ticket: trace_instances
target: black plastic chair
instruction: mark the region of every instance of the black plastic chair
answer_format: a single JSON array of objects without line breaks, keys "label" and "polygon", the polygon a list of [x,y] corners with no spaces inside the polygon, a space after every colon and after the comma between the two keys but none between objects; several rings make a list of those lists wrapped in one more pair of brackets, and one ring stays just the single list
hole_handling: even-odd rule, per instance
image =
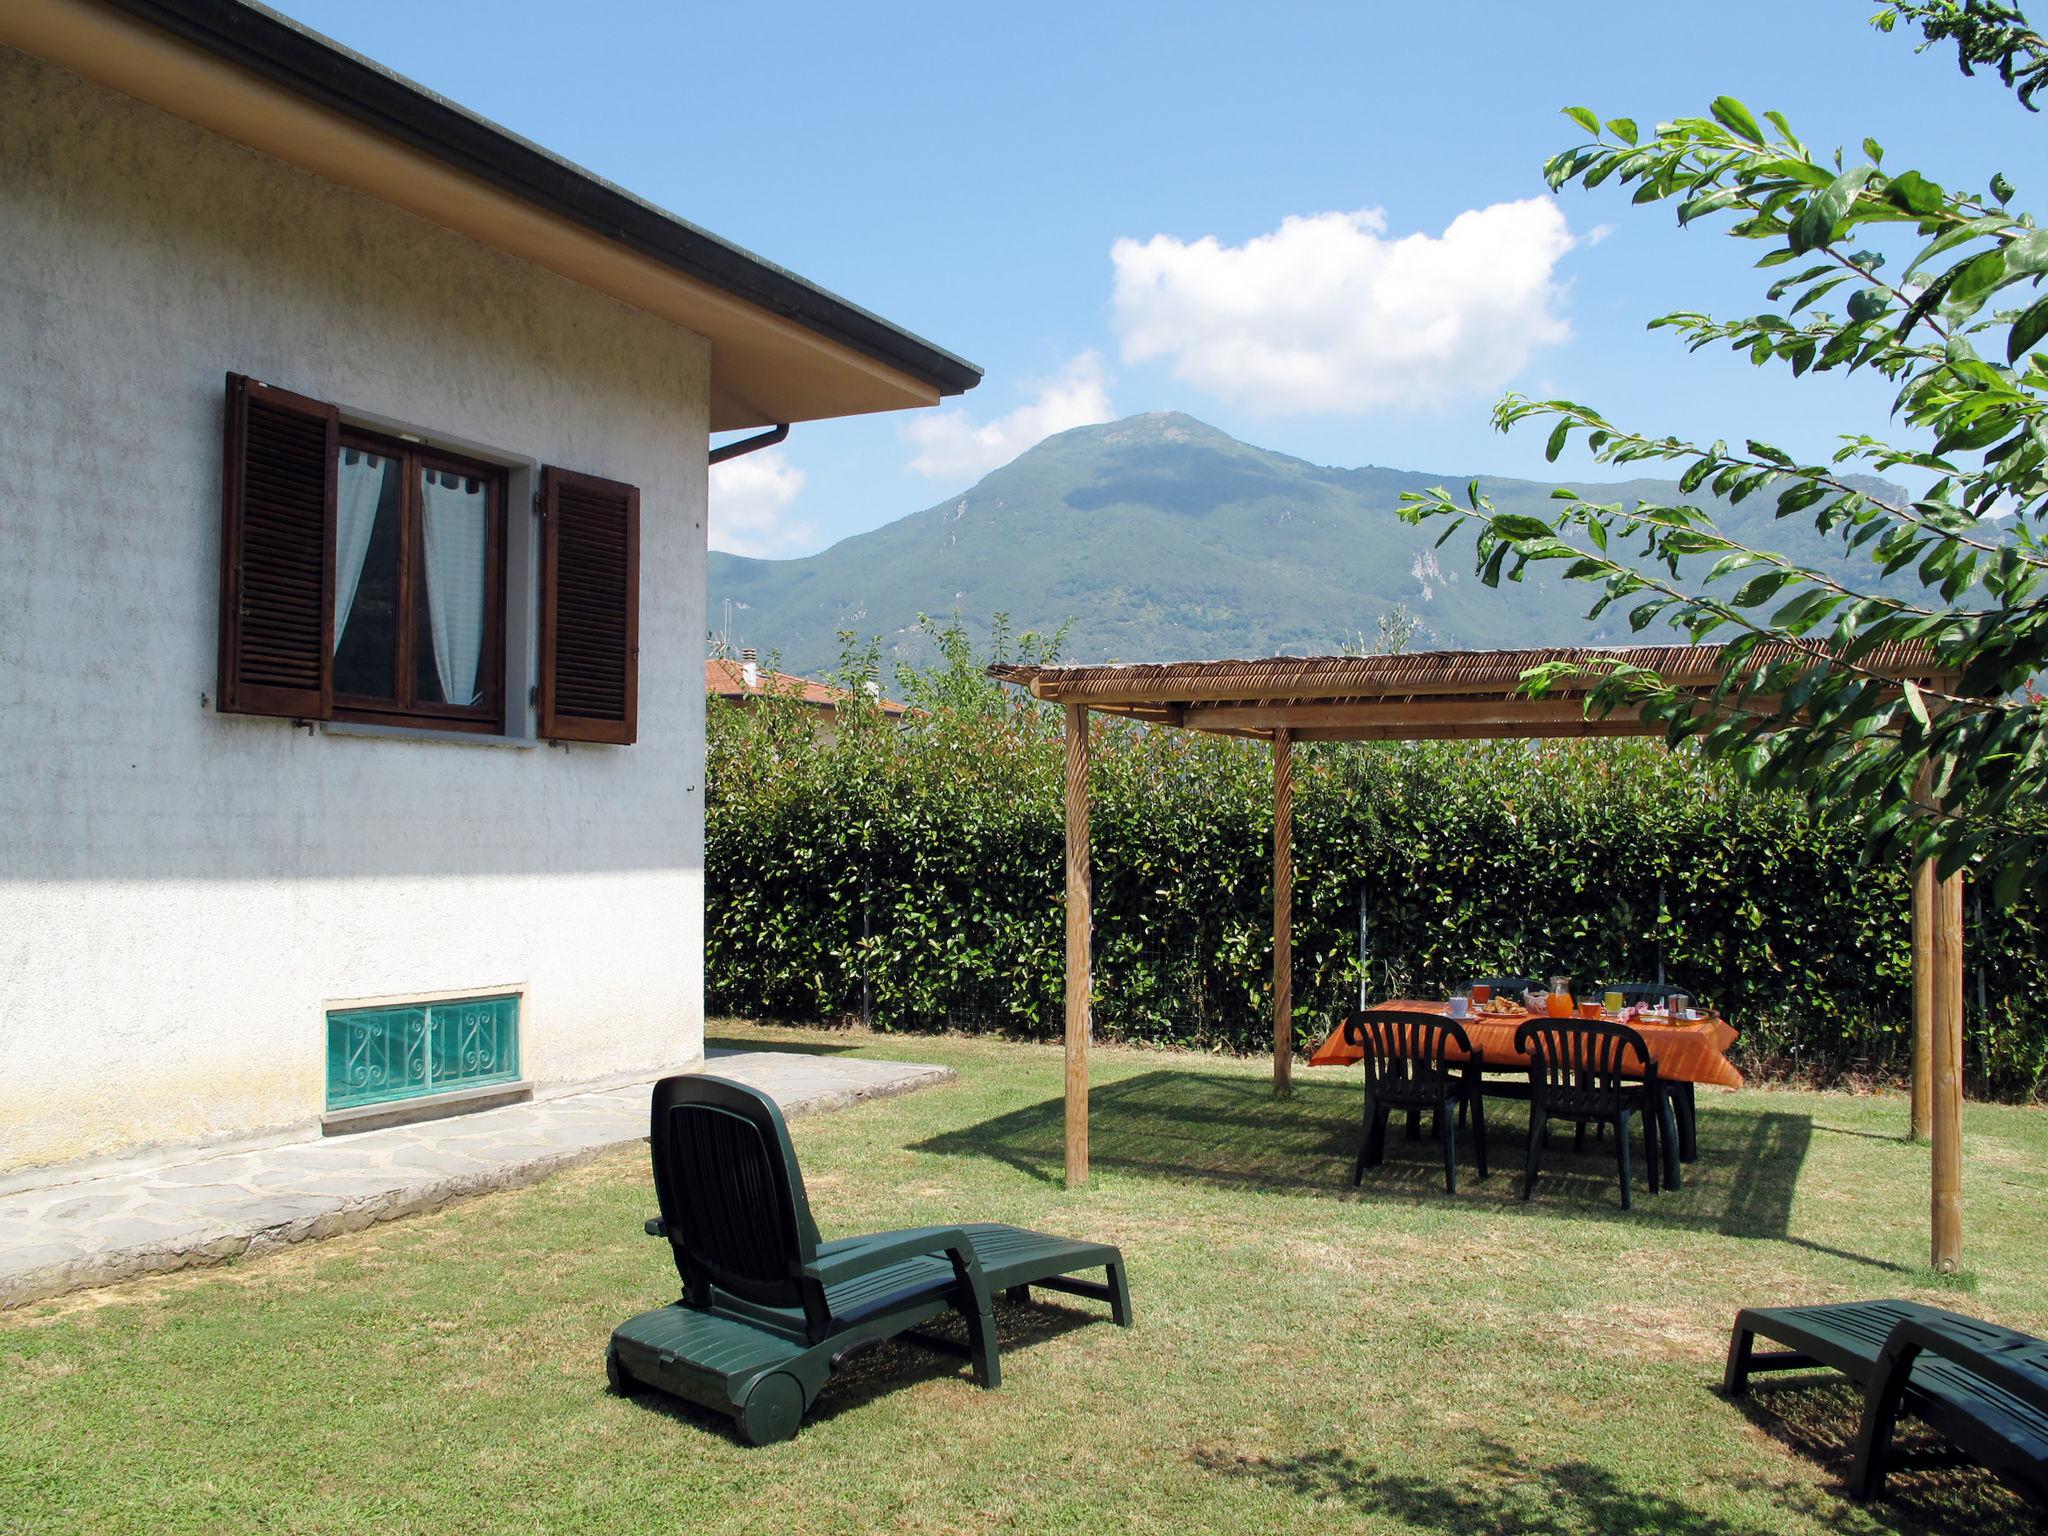
[{"label": "black plastic chair", "polygon": [[1460,1109],[1469,1104],[1473,1118],[1478,1176],[1488,1176],[1480,1080],[1482,1057],[1456,1021],[1431,1013],[1397,1010],[1372,1010],[1345,1024],[1346,1041],[1363,1050],[1365,1089],[1363,1138],[1354,1166],[1354,1185],[1361,1184],[1364,1170],[1383,1161],[1388,1120],[1394,1109],[1408,1110],[1411,1127],[1425,1108],[1434,1111],[1434,1132],[1442,1147],[1447,1193],[1456,1194],[1456,1135]]},{"label": "black plastic chair", "polygon": [[[782,1116],[773,1099],[752,1086],[706,1074],[682,1074],[658,1081],[651,1096],[650,1141],[659,1214],[645,1230],[668,1241],[684,1288],[680,1300],[629,1319],[614,1330],[605,1365],[611,1388],[625,1396],[653,1387],[733,1416],[742,1439],[755,1446],[791,1437],[829,1377],[866,1350],[897,1337],[969,1359],[982,1386],[1000,1385],[1000,1361],[992,1309],[997,1292],[1026,1301],[1033,1286],[1107,1301],[1117,1322],[1129,1327],[1132,1311],[1120,1250],[993,1223],[918,1228],[823,1241],[810,1212],[798,1163]],[[923,1324],[951,1310],[964,1320],[967,1343],[924,1331]],[[1079,1278],[1077,1271],[1104,1269],[1102,1282]]]},{"label": "black plastic chair", "polygon": [[1515,1033],[1516,1050],[1530,1058],[1530,1115],[1524,1200],[1533,1197],[1548,1120],[1570,1120],[1576,1123],[1575,1149],[1583,1150],[1587,1125],[1613,1126],[1616,1133],[1616,1155],[1623,1209],[1631,1208],[1630,1121],[1639,1114],[1642,1118],[1649,1187],[1653,1194],[1662,1190],[1660,1145],[1663,1090],[1645,1042],[1637,1031],[1623,1024],[1561,1017],[1526,1020]]},{"label": "black plastic chair", "polygon": [[[1665,1083],[1667,1098],[1674,1111],[1678,1159],[1682,1162],[1695,1162],[1697,1155],[1696,1112],[1696,1086],[1687,1080]],[[1682,993],[1698,1001],[1698,995],[1684,982],[1611,982],[1604,985],[1602,992],[1619,992],[1623,997],[1625,1006],[1646,1003],[1661,1003],[1670,993]]]}]

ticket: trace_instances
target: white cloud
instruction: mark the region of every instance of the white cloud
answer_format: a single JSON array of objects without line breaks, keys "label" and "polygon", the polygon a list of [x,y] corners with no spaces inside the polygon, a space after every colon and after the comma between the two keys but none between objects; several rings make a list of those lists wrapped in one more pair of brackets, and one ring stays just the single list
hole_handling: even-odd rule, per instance
[{"label": "white cloud", "polygon": [[1537,349],[1569,339],[1570,325],[1556,312],[1562,289],[1552,276],[1557,261],[1577,243],[1555,201],[1536,198],[1465,211],[1438,236],[1416,233],[1389,239],[1383,209],[1287,217],[1278,229],[1232,247],[1209,235],[1189,243],[1167,235],[1114,243],[1114,313],[1126,363],[1168,359],[1175,377],[1233,404],[1273,414],[1366,411],[1389,405],[1433,405],[1497,391],[1518,373]]},{"label": "white cloud", "polygon": [[714,548],[740,555],[765,557],[796,553],[816,540],[813,524],[788,519],[787,511],[806,483],[806,472],[788,462],[780,448],[767,448],[711,466],[709,498],[710,525],[708,542]]},{"label": "white cloud", "polygon": [[935,411],[912,418],[904,425],[905,438],[919,450],[908,467],[928,477],[958,481],[974,479],[1006,463],[1049,436],[1074,428],[1110,420],[1115,416],[1100,355],[1092,350],[1077,355],[1053,377],[1029,382],[1033,397],[1007,414],[982,424],[960,407]]}]

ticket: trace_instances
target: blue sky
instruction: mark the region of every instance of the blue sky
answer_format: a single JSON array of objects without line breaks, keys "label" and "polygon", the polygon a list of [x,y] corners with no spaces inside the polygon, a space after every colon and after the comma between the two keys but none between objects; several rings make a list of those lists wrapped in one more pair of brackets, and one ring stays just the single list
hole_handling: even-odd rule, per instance
[{"label": "blue sky", "polygon": [[1883,142],[1887,166],[1977,185],[2002,168],[2027,206],[2043,206],[2043,126],[1995,84],[1864,24],[1877,0],[1732,0],[1713,9],[1607,4],[1098,4],[715,7],[622,1],[565,7],[547,0],[286,0],[286,12],[459,102],[985,366],[985,382],[939,412],[797,426],[784,449],[738,461],[714,488],[713,545],[753,554],[798,555],[947,498],[1047,430],[1147,410],[1182,409],[1250,441],[1322,463],[1543,476],[1540,434],[1494,435],[1487,408],[1502,388],[1569,395],[1643,427],[1825,450],[1839,431],[1879,426],[1889,394],[1878,381],[1790,381],[1725,356],[1692,357],[1644,322],[1673,307],[1733,312],[1761,304],[1761,285],[1738,244],[1703,231],[1679,234],[1668,208],[1635,209],[1611,189],[1545,199],[1540,162],[1576,136],[1557,109],[1573,102],[1648,122],[1701,109],[1721,91],[1785,111],[1810,144]]}]

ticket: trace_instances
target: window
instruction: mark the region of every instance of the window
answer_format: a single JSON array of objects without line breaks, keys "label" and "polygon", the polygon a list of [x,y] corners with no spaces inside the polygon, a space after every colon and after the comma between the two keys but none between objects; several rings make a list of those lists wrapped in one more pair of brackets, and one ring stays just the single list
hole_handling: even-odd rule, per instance
[{"label": "window", "polygon": [[330,1111],[516,1081],[519,1075],[519,998],[515,994],[393,1006],[332,1010],[327,1013],[327,1106]]},{"label": "window", "polygon": [[505,731],[508,705],[504,682],[508,650],[536,655],[539,734],[554,740],[630,744],[636,734],[639,497],[634,486],[553,466],[541,467],[538,633],[507,633],[507,541],[530,536],[525,512],[509,507],[505,469],[433,447],[343,426],[338,407],[237,375],[228,376],[217,705],[221,712],[314,720],[343,719],[472,732]]},{"label": "window", "polygon": [[505,477],[500,469],[343,428],[337,467],[333,593],[333,701],[335,717],[390,723],[420,720],[458,729],[502,730],[504,513]]}]

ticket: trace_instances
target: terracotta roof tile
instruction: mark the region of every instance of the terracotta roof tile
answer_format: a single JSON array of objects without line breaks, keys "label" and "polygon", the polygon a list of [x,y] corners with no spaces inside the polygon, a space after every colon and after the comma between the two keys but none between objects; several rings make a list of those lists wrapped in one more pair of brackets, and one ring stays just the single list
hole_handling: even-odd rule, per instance
[{"label": "terracotta roof tile", "polygon": [[[756,684],[750,687],[745,680],[745,663],[727,659],[711,658],[705,663],[705,683],[707,692],[728,699],[742,699],[767,693],[794,696],[812,707],[835,709],[850,696],[847,690],[799,676],[756,667]],[[906,705],[884,698],[875,700],[884,716],[897,717],[906,713]]]}]

